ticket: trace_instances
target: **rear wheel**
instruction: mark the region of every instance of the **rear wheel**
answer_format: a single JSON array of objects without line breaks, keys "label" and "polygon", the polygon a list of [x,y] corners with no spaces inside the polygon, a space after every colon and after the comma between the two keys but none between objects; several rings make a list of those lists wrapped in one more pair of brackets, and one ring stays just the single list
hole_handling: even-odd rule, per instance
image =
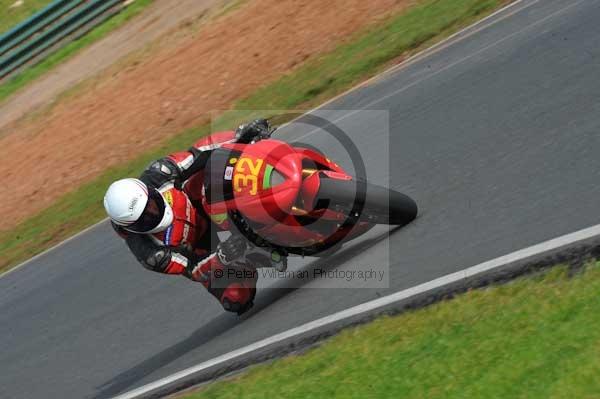
[{"label": "rear wheel", "polygon": [[406,225],[416,218],[418,211],[418,207],[413,199],[397,191],[366,182],[359,184],[353,180],[341,180],[323,177],[320,182],[316,206],[318,208],[327,208],[348,213],[352,210],[355,204],[360,209],[359,201],[362,196],[358,195],[357,189],[365,189],[364,203],[358,219],[376,224],[401,225]]}]

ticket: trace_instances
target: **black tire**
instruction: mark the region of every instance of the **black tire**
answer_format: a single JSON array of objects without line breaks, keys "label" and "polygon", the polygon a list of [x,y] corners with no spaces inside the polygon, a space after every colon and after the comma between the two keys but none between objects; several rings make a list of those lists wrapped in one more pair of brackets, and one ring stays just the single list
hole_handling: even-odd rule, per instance
[{"label": "black tire", "polygon": [[406,195],[391,189],[386,188],[366,182],[360,185],[355,181],[350,181],[334,179],[323,177],[321,180],[316,202],[315,208],[326,208],[344,211],[349,213],[358,197],[357,192],[357,186],[361,186],[366,187],[366,195],[364,205],[360,216],[360,220],[377,224],[400,225],[400,226],[408,224],[416,218],[418,211],[417,205],[413,199]]}]

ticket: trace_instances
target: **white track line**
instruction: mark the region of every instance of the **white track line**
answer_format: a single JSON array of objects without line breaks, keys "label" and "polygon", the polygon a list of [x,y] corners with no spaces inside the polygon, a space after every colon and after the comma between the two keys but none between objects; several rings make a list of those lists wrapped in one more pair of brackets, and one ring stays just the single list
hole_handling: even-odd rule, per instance
[{"label": "white track line", "polygon": [[[476,265],[468,268],[395,293],[381,298],[376,299],[310,322],[264,339],[209,360],[118,396],[114,399],[132,399],[148,393],[194,374],[250,353],[338,322],[373,311],[409,298],[491,270],[498,269],[508,264],[600,235],[600,224],[547,241]],[[451,44],[450,41],[466,31],[477,27],[502,12],[521,3],[524,0],[517,0],[480,21],[456,33],[433,47],[422,51],[399,65],[396,65],[308,112],[310,113],[334,101],[338,98],[382,76],[406,66]],[[501,18],[485,26],[480,27],[473,32],[477,32],[505,18]],[[536,3],[536,0],[516,11],[520,11]],[[467,34],[463,38],[471,36]]]},{"label": "white track line", "polygon": [[[549,15],[531,24],[500,39],[470,54],[412,82],[398,89],[376,99],[362,106],[363,108],[346,113],[331,122],[335,123],[354,115],[366,109],[370,108],[411,88],[471,59],[480,54],[509,40],[563,13],[585,1],[586,0],[580,0],[569,4]],[[537,3],[540,0],[536,0],[522,8],[515,11],[473,31],[459,39],[456,43],[482,30],[491,26],[500,21]],[[296,140],[302,140],[318,132],[318,128],[310,131],[301,136]],[[443,45],[441,48],[432,50],[427,56],[432,54],[455,43],[442,43],[439,45]],[[405,64],[401,64],[391,69],[407,66]],[[406,61],[412,63],[414,57]],[[379,75],[372,79],[379,78]],[[370,82],[368,81],[362,84]]]},{"label": "white track line", "polygon": [[[114,399],[129,399],[134,398],[209,368],[237,358],[252,352],[331,324],[369,312],[403,300],[490,270],[557,248],[600,235],[600,224],[592,227],[538,244],[427,282],[372,301],[367,302],[291,329],[217,357],[159,380],[118,396]],[[393,66],[377,75],[316,107],[309,112],[313,112],[324,106],[381,77],[405,67],[450,45],[452,40],[467,31],[483,24],[502,12],[523,2],[525,0],[516,0],[479,21],[459,31],[429,48],[425,49],[399,64]],[[1,278],[93,229],[108,220],[103,220],[87,228],[64,241],[48,249],[2,274]],[[461,38],[463,39],[498,22],[502,18],[477,29]],[[535,0],[523,8],[515,11],[509,15],[529,7],[539,1]]]},{"label": "white track line", "polygon": [[[358,89],[368,85],[382,77],[386,77],[390,74],[398,71],[440,51],[481,31],[507,18],[532,6],[541,0],[532,0],[521,8],[514,10],[498,19],[487,23],[489,21],[498,15],[521,4],[527,0],[516,0],[499,9],[487,16],[460,30],[440,41],[416,53],[398,64],[394,65],[374,76],[362,82],[324,102],[316,107],[305,112],[310,114],[343,97]],[[465,35],[455,42],[452,41],[461,35]],[[293,120],[284,124],[280,127],[286,126],[294,121]]]},{"label": "white track line", "polygon": [[307,323],[214,358],[179,372],[116,397],[115,399],[132,399],[148,393],[189,376],[263,348],[276,344],[291,338],[297,337],[320,328],[393,304],[406,299],[462,280],[482,273],[497,269],[517,261],[523,260],[542,253],[569,245],[600,235],[600,224],[547,241],[479,264],[468,268],[392,294],[353,307]]},{"label": "white track line", "polygon": [[[461,40],[492,25],[505,18],[529,7],[538,2],[540,0],[533,0],[523,8],[514,11],[500,19],[483,26],[482,25],[497,15],[524,2],[526,0],[516,0],[484,18],[444,39],[430,47],[419,52],[402,62],[389,68],[381,73],[362,82],[342,93],[326,101],[320,105],[306,112],[311,113],[362,87],[383,76],[403,68],[452,44],[450,42],[460,35],[474,28],[478,28],[461,38]],[[0,278],[4,277],[72,240],[84,234],[108,220],[108,217],[79,232],[65,240],[31,258],[12,268],[0,274]],[[291,121],[280,126],[283,127],[291,123]],[[313,132],[309,132],[299,139],[306,136]]]}]

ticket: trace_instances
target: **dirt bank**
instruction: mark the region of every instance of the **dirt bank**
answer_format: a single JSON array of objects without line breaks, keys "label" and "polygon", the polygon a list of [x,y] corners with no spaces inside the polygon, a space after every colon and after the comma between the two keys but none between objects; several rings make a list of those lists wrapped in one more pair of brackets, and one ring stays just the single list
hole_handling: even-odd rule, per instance
[{"label": "dirt bank", "polygon": [[97,175],[106,168],[131,158],[183,129],[204,121],[211,110],[228,108],[233,101],[296,67],[309,57],[332,48],[349,34],[409,4],[409,0],[336,0],[324,2],[319,0],[252,0],[204,27],[194,36],[177,42],[175,46],[163,46],[153,55],[114,74],[108,75],[86,91],[60,102],[49,114],[30,120],[22,120],[8,125],[0,133],[0,174],[4,187],[11,187],[11,201],[0,202],[0,217],[15,223],[52,203],[58,196]]}]

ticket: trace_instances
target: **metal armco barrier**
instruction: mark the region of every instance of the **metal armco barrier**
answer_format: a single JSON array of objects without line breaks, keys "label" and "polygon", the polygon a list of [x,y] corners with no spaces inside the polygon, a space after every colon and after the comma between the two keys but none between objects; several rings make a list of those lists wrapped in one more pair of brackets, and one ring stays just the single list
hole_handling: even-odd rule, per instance
[{"label": "metal armco barrier", "polygon": [[37,13],[0,36],[0,81],[21,70],[28,65],[38,62],[66,44],[82,35],[122,9],[124,5],[124,0],[55,0]]}]

